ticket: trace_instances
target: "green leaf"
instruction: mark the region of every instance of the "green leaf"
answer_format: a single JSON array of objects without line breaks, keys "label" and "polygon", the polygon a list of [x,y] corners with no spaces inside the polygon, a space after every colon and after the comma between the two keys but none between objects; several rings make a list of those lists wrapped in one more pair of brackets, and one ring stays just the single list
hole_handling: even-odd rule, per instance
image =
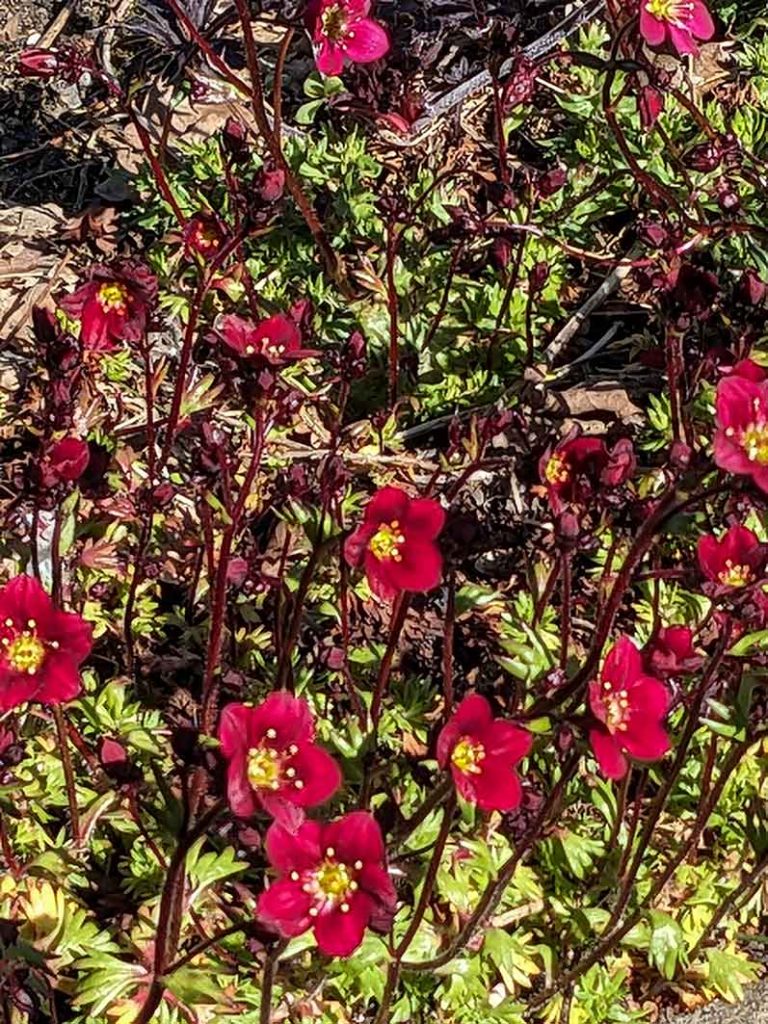
[{"label": "green leaf", "polygon": [[744,996],[743,983],[749,983],[755,981],[759,976],[759,970],[757,966],[739,955],[726,951],[713,948],[708,948],[706,952],[708,963],[708,981],[724,999],[733,1003],[741,1001]]},{"label": "green leaf", "polygon": [[768,629],[764,629],[746,635],[739,639],[728,651],[728,655],[737,657],[751,654],[755,649],[762,650],[768,650]]},{"label": "green leaf", "polygon": [[682,929],[675,919],[663,912],[651,910],[649,916],[651,927],[651,933],[648,951],[649,961],[662,975],[665,979],[670,980],[674,978],[678,965],[685,957],[685,948]]}]

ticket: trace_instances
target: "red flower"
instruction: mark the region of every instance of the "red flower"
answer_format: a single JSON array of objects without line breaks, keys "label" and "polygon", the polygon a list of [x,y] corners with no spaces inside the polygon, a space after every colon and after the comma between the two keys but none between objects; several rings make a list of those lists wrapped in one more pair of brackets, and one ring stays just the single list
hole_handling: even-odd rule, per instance
[{"label": "red flower", "polygon": [[39,468],[41,482],[44,487],[51,487],[64,482],[72,482],[78,479],[85,471],[90,459],[90,450],[86,441],[73,437],[66,437],[54,443],[45,451]]},{"label": "red flower", "polygon": [[100,264],[91,268],[88,282],[73,293],[59,301],[59,306],[70,316],[81,321],[80,337],[85,348],[97,351],[111,351],[117,341],[139,341],[146,333],[148,314],[157,294],[157,280],[148,268],[137,262],[122,260],[109,266]]},{"label": "red flower", "polygon": [[183,229],[182,233],[185,255],[188,257],[195,253],[205,257],[212,257],[221,246],[222,234],[218,224],[210,214],[199,213],[189,219]]},{"label": "red flower", "polygon": [[679,54],[698,54],[697,40],[708,41],[715,33],[714,22],[705,4],[700,0],[641,0],[640,21],[640,31],[645,40],[652,46],[660,46],[668,40]]},{"label": "red flower", "polygon": [[521,786],[515,770],[517,763],[530,752],[532,737],[528,732],[511,722],[498,719],[494,721],[489,701],[476,694],[465,697],[440,733],[437,744],[437,757],[440,767],[444,769],[449,765],[457,789],[461,796],[484,810],[510,811],[520,805],[522,794]]},{"label": "red flower", "polygon": [[22,52],[18,59],[19,71],[22,76],[46,79],[54,77],[60,70],[61,62],[57,51],[33,47]]},{"label": "red flower", "polygon": [[429,498],[412,499],[398,487],[384,487],[376,493],[366,507],[362,524],[347,538],[344,551],[347,562],[354,567],[364,566],[372,592],[385,599],[391,599],[402,591],[428,591],[439,584],[442,571],[442,557],[435,541],[444,526],[445,512],[437,501]]},{"label": "red flower", "polygon": [[312,0],[307,9],[307,23],[312,35],[317,67],[324,75],[340,75],[346,59],[356,63],[370,63],[386,55],[390,47],[388,34],[380,24],[368,16],[371,5],[370,0]]},{"label": "red flower", "polygon": [[720,587],[730,590],[745,587],[761,578],[767,552],[752,530],[742,525],[736,525],[729,528],[719,540],[713,535],[705,535],[699,538],[697,549],[699,565],[705,576]]},{"label": "red flower", "polygon": [[716,430],[714,438],[714,459],[720,468],[732,473],[751,476],[756,485],[768,493],[768,382],[746,379],[742,374],[721,379],[717,387],[716,404]]},{"label": "red flower", "polygon": [[562,441],[543,455],[539,463],[540,478],[546,487],[550,504],[555,511],[559,511],[565,503],[580,503],[586,501],[591,496],[593,489],[608,461],[608,453],[604,443],[600,438],[586,437],[575,437]]},{"label": "red flower", "polygon": [[296,829],[304,819],[303,809],[327,801],[341,785],[341,771],[332,756],[314,742],[314,723],[307,703],[284,692],[275,692],[257,707],[229,703],[222,711],[218,733],[223,756],[227,761],[227,792],[230,805],[234,813],[242,817],[250,817],[259,806],[288,828]]},{"label": "red flower", "polygon": [[653,761],[663,757],[670,745],[663,721],[668,707],[669,697],[666,687],[658,679],[644,674],[641,654],[629,638],[621,636],[606,656],[599,679],[589,685],[589,701],[591,709],[598,722],[589,732],[589,739],[601,771],[609,779],[621,779],[627,771],[627,755],[642,761]]},{"label": "red flower", "polygon": [[369,812],[355,811],[325,825],[315,821],[307,821],[293,834],[276,823],[269,828],[266,838],[266,850],[270,863],[279,871],[279,878],[259,897],[258,916],[285,937],[297,936],[312,927],[320,952],[330,956],[349,956],[361,943],[367,926],[383,932],[389,927],[395,909],[396,895],[385,865],[385,848],[379,826]]},{"label": "red flower", "polygon": [[730,375],[740,377],[743,379],[758,383],[764,381],[768,375],[764,368],[750,358],[745,358],[736,362],[728,371]]},{"label": "red flower", "polygon": [[637,99],[637,105],[640,118],[641,124],[644,129],[649,130],[653,127],[664,108],[665,99],[664,94],[654,87],[650,85],[646,85],[640,89]]},{"label": "red flower", "polygon": [[79,615],[59,610],[38,582],[32,577],[20,575],[8,582],[0,591],[0,713],[29,701],[55,705],[73,699],[81,692],[81,681],[78,667],[92,649],[91,628]]},{"label": "red flower", "polygon": [[688,627],[682,626],[662,627],[643,651],[644,662],[656,677],[666,678],[696,671],[701,665],[703,660],[701,656],[696,654],[693,644],[693,633]]},{"label": "red flower", "polygon": [[291,362],[319,355],[318,350],[304,349],[301,344],[301,333],[295,321],[290,317],[283,314],[277,314],[255,325],[251,322],[233,314],[227,314],[221,318],[219,325],[219,334],[224,343],[242,358],[262,362],[274,367],[279,367]]}]

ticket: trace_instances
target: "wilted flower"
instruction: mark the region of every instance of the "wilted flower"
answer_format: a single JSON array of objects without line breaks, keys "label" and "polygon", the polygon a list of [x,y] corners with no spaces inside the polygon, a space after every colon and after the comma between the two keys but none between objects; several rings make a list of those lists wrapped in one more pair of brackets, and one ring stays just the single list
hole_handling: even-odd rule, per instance
[{"label": "wilted flower", "polygon": [[277,879],[258,899],[258,915],[264,923],[273,927],[284,937],[294,937],[312,928],[320,951],[329,956],[349,956],[361,943],[367,926],[383,932],[389,927],[395,910],[396,895],[386,868],[384,843],[378,824],[368,812],[355,811],[325,825],[315,821],[307,821],[293,834],[276,823],[269,828],[266,837],[266,851],[270,863],[280,873]]},{"label": "wilted flower", "polygon": [[53,77],[61,70],[61,59],[59,53],[55,50],[33,47],[22,52],[18,59],[19,71],[22,76],[29,77],[36,77],[45,79]]},{"label": "wilted flower", "polygon": [[212,257],[222,245],[222,232],[215,218],[209,214],[199,213],[189,219],[184,226],[182,233],[184,244],[185,254],[188,256],[195,253],[205,257]]},{"label": "wilted flower", "polygon": [[738,285],[738,297],[744,302],[751,305],[758,305],[763,304],[768,296],[768,284],[758,274],[754,269],[748,268],[743,273]]},{"label": "wilted flower", "polygon": [[279,367],[302,359],[316,356],[321,354],[316,350],[302,348],[301,334],[294,319],[283,314],[277,314],[257,324],[233,314],[227,314],[221,318],[218,327],[219,335],[226,345],[242,358],[274,367]]},{"label": "wilted flower", "polygon": [[40,480],[43,487],[51,487],[64,482],[73,482],[80,478],[87,468],[90,458],[90,450],[86,441],[73,437],[66,437],[53,443],[45,450],[38,468]]},{"label": "wilted flower", "polygon": [[222,711],[218,733],[222,753],[227,762],[227,794],[232,811],[242,817],[250,817],[259,806],[287,828],[295,830],[304,819],[303,808],[323,803],[337,791],[341,783],[341,771],[330,754],[314,742],[314,722],[307,702],[284,692],[275,692],[257,707],[229,703]]},{"label": "wilted flower", "polygon": [[713,445],[715,462],[722,469],[732,473],[751,476],[757,486],[768,493],[768,381],[758,381],[746,378],[742,375],[732,375],[722,379],[718,384],[716,398],[716,429]]},{"label": "wilted flower", "polygon": [[766,559],[766,549],[752,530],[742,525],[733,525],[719,538],[710,534],[700,537],[697,546],[698,561],[701,569],[705,576],[721,588],[732,589],[741,588],[761,578]]},{"label": "wilted flower", "polygon": [[640,31],[646,42],[652,46],[661,46],[668,40],[679,54],[698,54],[696,40],[707,41],[715,34],[714,22],[705,4],[700,0],[641,0],[640,19]]},{"label": "wilted flower", "polygon": [[437,760],[442,769],[449,767],[456,787],[461,796],[484,810],[510,811],[520,804],[522,793],[521,786],[515,769],[518,762],[529,753],[532,739],[528,732],[512,722],[494,718],[489,701],[474,693],[463,700],[440,733],[437,743]]},{"label": "wilted flower", "polygon": [[9,581],[0,591],[0,713],[26,702],[33,701],[51,705],[74,699],[81,692],[81,680],[78,666],[92,650],[91,628],[79,615],[58,610],[36,579],[21,574]]},{"label": "wilted flower", "polygon": [[626,773],[628,764],[626,755],[642,761],[655,761],[666,753],[670,745],[664,722],[669,702],[669,693],[661,681],[644,673],[641,654],[629,638],[623,635],[616,642],[606,656],[599,678],[589,685],[589,705],[599,723],[589,730],[589,740],[602,773],[609,779],[621,779]]},{"label": "wilted flower", "polygon": [[157,294],[157,280],[147,267],[135,261],[120,260],[111,265],[96,265],[90,269],[88,282],[73,293],[59,300],[59,306],[70,316],[81,321],[80,336],[86,349],[97,351],[110,351],[118,341],[139,341],[146,333],[148,316]]},{"label": "wilted flower", "polygon": [[347,562],[354,567],[363,566],[373,592],[385,599],[390,599],[402,591],[428,591],[439,583],[442,570],[442,557],[435,541],[444,526],[445,513],[439,502],[429,498],[412,499],[398,487],[385,487],[377,492],[367,505],[362,524],[346,540],[344,551]]},{"label": "wilted flower", "polygon": [[652,674],[663,679],[697,671],[704,659],[696,653],[693,644],[693,634],[690,628],[678,625],[676,626],[662,627],[652,638],[642,652],[644,660]]},{"label": "wilted flower", "polygon": [[389,37],[383,26],[369,16],[371,5],[370,0],[312,0],[307,9],[306,19],[312,37],[317,67],[324,75],[340,75],[347,59],[355,63],[368,63],[379,59],[387,53],[390,47]]},{"label": "wilted flower", "polygon": [[637,98],[638,111],[642,127],[646,130],[651,130],[664,108],[664,95],[660,90],[649,84],[641,88]]},{"label": "wilted flower", "polygon": [[607,462],[608,456],[605,444],[601,439],[592,437],[573,437],[560,442],[544,454],[539,462],[539,470],[541,481],[546,487],[550,503],[555,511],[561,509],[564,503],[583,502],[591,496],[594,486]]}]

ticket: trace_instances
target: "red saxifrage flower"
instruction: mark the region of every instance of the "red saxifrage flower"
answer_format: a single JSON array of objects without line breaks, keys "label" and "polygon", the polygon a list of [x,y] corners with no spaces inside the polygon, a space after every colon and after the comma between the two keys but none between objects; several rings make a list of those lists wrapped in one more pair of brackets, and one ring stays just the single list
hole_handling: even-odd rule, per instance
[{"label": "red saxifrage flower", "polygon": [[80,321],[80,336],[85,349],[102,352],[113,350],[120,341],[137,342],[146,334],[149,314],[157,296],[157,279],[147,267],[135,261],[119,260],[111,265],[98,264],[90,269],[88,282],[71,294],[60,299],[58,304],[69,316]]},{"label": "red saxifrage flower", "polygon": [[9,581],[0,591],[0,713],[30,701],[53,705],[74,699],[81,692],[80,664],[90,653],[92,646],[91,627],[79,615],[58,609],[40,584],[32,577],[21,575]]},{"label": "red saxifrage flower", "polygon": [[439,584],[442,572],[442,556],[435,542],[444,525],[445,512],[436,500],[428,498],[412,498],[399,488],[390,486],[381,489],[374,495],[366,507],[362,524],[347,538],[344,550],[346,560],[351,566],[364,568],[372,591],[383,599],[390,599],[403,591],[425,592]]},{"label": "red saxifrage flower", "polygon": [[519,806],[523,794],[515,767],[530,752],[532,737],[528,732],[512,722],[493,718],[491,706],[484,697],[474,693],[463,700],[440,733],[437,743],[437,760],[442,769],[449,767],[456,787],[462,797],[485,811],[509,811]]},{"label": "red saxifrage flower", "polygon": [[312,927],[320,952],[330,956],[347,957],[361,944],[367,926],[379,931],[387,931],[395,911],[396,893],[386,869],[384,842],[378,824],[368,812],[355,811],[327,824],[307,820],[294,834],[275,823],[269,828],[266,838],[266,853],[271,864],[279,873],[279,877],[258,899],[258,914],[261,920],[285,937],[297,936]]},{"label": "red saxifrage flower", "polygon": [[650,46],[660,46],[668,41],[680,55],[698,53],[697,40],[704,41],[711,39],[715,32],[715,25],[708,9],[702,0],[641,0],[640,15],[640,32]]},{"label": "red saxifrage flower", "polygon": [[703,574],[719,588],[730,590],[742,588],[756,581],[762,577],[766,559],[766,548],[753,531],[742,525],[733,525],[719,539],[711,534],[700,537],[697,546],[698,561]]},{"label": "red saxifrage flower", "polygon": [[585,504],[600,487],[613,488],[625,483],[635,470],[636,464],[632,442],[628,439],[620,439],[609,452],[602,438],[577,436],[565,439],[546,451],[539,461],[540,478],[547,491],[547,496],[553,511],[560,512],[567,504]]},{"label": "red saxifrage flower", "polygon": [[383,57],[390,48],[389,36],[383,26],[369,16],[371,5],[370,0],[314,0],[308,5],[306,19],[308,28],[311,33],[318,71],[326,75],[340,75],[347,60],[356,63],[370,63]]},{"label": "red saxifrage flower", "polygon": [[696,653],[693,643],[693,631],[685,626],[677,626],[662,627],[643,649],[643,659],[651,675],[664,679],[697,671],[703,662],[702,656]]},{"label": "red saxifrage flower", "polygon": [[749,379],[745,376],[743,367],[740,372],[722,379],[718,384],[716,398],[716,431],[713,442],[715,463],[722,469],[735,474],[749,475],[760,489],[768,493],[768,381]]},{"label": "red saxifrage flower", "polygon": [[602,773],[609,779],[620,779],[625,775],[628,767],[627,755],[642,762],[659,760],[669,750],[670,744],[664,722],[669,703],[669,694],[663,682],[644,672],[641,653],[628,637],[621,636],[606,655],[599,678],[589,684],[589,704],[597,723],[589,730],[589,740]]},{"label": "red saxifrage flower", "polygon": [[188,258],[193,254],[197,254],[205,258],[209,258],[215,255],[222,243],[222,232],[215,218],[209,214],[199,213],[190,218],[184,226],[182,233],[185,254]]},{"label": "red saxifrage flower", "polygon": [[241,358],[262,363],[275,368],[303,359],[320,355],[319,351],[302,347],[301,333],[295,320],[285,314],[277,314],[257,324],[233,314],[228,314],[221,317],[218,327],[218,333],[224,343]]},{"label": "red saxifrage flower", "polygon": [[90,458],[90,450],[86,441],[73,437],[65,437],[51,444],[44,452],[39,467],[39,473],[41,482],[44,487],[50,487],[65,482],[73,482],[80,478],[88,466]]},{"label": "red saxifrage flower", "polygon": [[260,807],[287,828],[296,829],[304,819],[304,808],[317,805],[329,799],[340,788],[342,777],[339,766],[328,752],[315,743],[314,722],[307,702],[284,692],[275,692],[255,708],[240,704],[229,704],[222,709],[218,734],[222,753],[227,762],[227,794],[232,811],[240,817],[249,817]]}]

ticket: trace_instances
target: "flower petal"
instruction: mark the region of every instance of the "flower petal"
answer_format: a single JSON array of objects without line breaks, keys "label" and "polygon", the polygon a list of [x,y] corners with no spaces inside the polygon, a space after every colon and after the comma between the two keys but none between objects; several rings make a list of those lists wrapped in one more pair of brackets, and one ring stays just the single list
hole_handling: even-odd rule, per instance
[{"label": "flower petal", "polygon": [[630,704],[630,721],[632,730],[634,731],[635,716],[653,718],[659,721],[665,715],[669,705],[669,692],[662,682],[650,676],[643,676],[636,679],[628,688],[628,697]]},{"label": "flower petal", "polygon": [[481,810],[509,811],[519,806],[522,796],[521,784],[515,771],[505,756],[487,756],[481,763],[482,771],[472,777],[476,803]]},{"label": "flower petal", "polygon": [[353,23],[352,29],[346,37],[346,53],[349,59],[357,63],[367,63],[377,60],[385,55],[390,49],[390,43],[388,34],[381,24],[369,18],[364,18]]},{"label": "flower petal", "polygon": [[[305,807],[313,806],[324,802],[332,797],[340,788],[342,781],[341,769],[333,757],[324,749],[314,744],[301,745],[298,752],[290,761],[290,766],[296,769],[296,778],[304,784],[301,789],[292,788],[291,798],[295,803]],[[289,780],[288,786],[294,786]]]},{"label": "flower petal", "polygon": [[688,28],[693,35],[700,40],[705,41],[711,39],[715,32],[715,25],[711,15],[705,4],[700,0],[691,0],[692,11],[688,21]]},{"label": "flower petal", "polygon": [[306,701],[285,691],[272,692],[260,705],[252,709],[248,722],[247,738],[249,747],[257,747],[266,736],[268,730],[272,730],[275,735],[269,739],[269,744],[277,749],[283,749],[293,743],[299,744],[309,742],[314,738],[314,722],[309,706]]},{"label": "flower petal", "polygon": [[501,720],[495,720],[488,728],[482,736],[482,741],[488,756],[499,757],[503,756],[510,765],[514,765],[529,754],[532,744],[532,737],[529,732],[512,722]]},{"label": "flower petal", "polygon": [[601,675],[602,679],[611,683],[615,688],[620,689],[631,683],[634,678],[642,674],[642,658],[638,649],[627,636],[622,635],[617,640],[605,658]]},{"label": "flower petal", "polygon": [[630,722],[630,727],[627,732],[623,734],[623,744],[628,753],[636,759],[647,761],[654,761],[660,759],[670,748],[669,737],[662,722],[649,717],[633,717]]},{"label": "flower petal", "polygon": [[248,746],[248,725],[253,709],[243,704],[237,703],[232,703],[225,706],[221,711],[218,730],[218,737],[223,756],[229,759],[245,752]]},{"label": "flower petal", "polygon": [[456,744],[463,735],[478,736],[489,727],[493,719],[491,707],[488,701],[479,694],[472,694],[464,698],[438,736],[437,745],[437,759],[441,768],[445,768]]},{"label": "flower petal", "polygon": [[365,811],[356,811],[347,814],[324,827],[322,835],[323,848],[331,847],[335,850],[337,859],[344,863],[351,864],[358,860],[369,862],[383,862],[385,855],[385,849],[380,827],[372,815]]},{"label": "flower petal", "polygon": [[592,728],[589,732],[589,740],[598,763],[600,770],[605,777],[616,780],[623,778],[626,773],[628,765],[615,738],[606,730]]},{"label": "flower petal", "polygon": [[323,74],[329,76],[339,75],[343,71],[345,54],[339,46],[324,38],[322,42],[316,47],[315,59],[318,70]]},{"label": "flower petal", "polygon": [[374,495],[366,507],[364,515],[364,523],[368,525],[374,525],[378,528],[382,523],[390,523],[395,520],[402,523],[406,519],[411,499],[401,488],[389,486],[381,489]]},{"label": "flower petal", "polygon": [[650,46],[659,46],[663,44],[666,33],[665,23],[651,14],[647,9],[645,3],[641,2],[640,19],[640,31],[643,37]]},{"label": "flower petal", "polygon": [[282,873],[310,869],[318,865],[322,859],[321,845],[322,827],[319,822],[307,820],[296,832],[289,831],[274,822],[267,831],[265,841],[266,852],[270,863]]},{"label": "flower petal", "polygon": [[75,699],[82,692],[82,681],[78,668],[66,654],[57,652],[53,654],[48,654],[37,678],[37,690],[33,699],[39,703],[54,705]]},{"label": "flower petal", "polygon": [[297,936],[307,930],[312,921],[308,913],[312,901],[310,895],[302,891],[301,883],[286,879],[279,879],[259,896],[257,907],[258,916],[267,924],[273,926],[285,937]]},{"label": "flower petal", "polygon": [[438,501],[428,498],[422,498],[411,501],[406,514],[404,525],[408,534],[417,535],[424,539],[433,540],[439,535],[443,528],[445,521],[445,511]]},{"label": "flower petal", "polygon": [[334,909],[320,915],[315,921],[314,932],[319,950],[327,956],[347,957],[357,949],[361,943],[372,911],[372,903],[369,897],[363,893],[357,892],[349,900],[349,911],[345,913],[338,909]]}]

